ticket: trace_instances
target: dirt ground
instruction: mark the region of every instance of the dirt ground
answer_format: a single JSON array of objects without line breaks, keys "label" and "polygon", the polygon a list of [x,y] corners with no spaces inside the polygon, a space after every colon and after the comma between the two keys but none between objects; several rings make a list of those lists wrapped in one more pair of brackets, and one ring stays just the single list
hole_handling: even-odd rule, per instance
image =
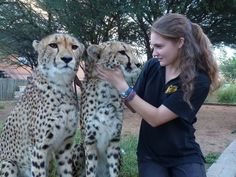
[{"label": "dirt ground", "polygon": [[[221,153],[236,137],[236,106],[221,106],[203,105],[198,114],[197,113],[198,120],[195,125],[196,131],[195,133],[197,141],[200,145],[204,155],[211,153]],[[138,115],[133,113],[127,109],[125,111],[125,116],[123,126],[123,130],[122,132],[123,136],[127,136],[131,134],[138,134],[141,119]]]},{"label": "dirt ground", "polygon": [[[197,116],[199,121],[195,124],[196,132],[196,137],[197,141],[200,145],[205,156],[206,154],[213,153],[221,153],[236,137],[236,106],[220,106],[204,105],[200,110]],[[123,124],[122,135],[123,137],[131,135],[138,135],[141,118],[136,114],[132,113],[127,109],[125,109],[124,123]],[[0,120],[4,120],[12,109],[15,103],[13,102],[8,102],[4,104],[4,109],[0,109]]]}]

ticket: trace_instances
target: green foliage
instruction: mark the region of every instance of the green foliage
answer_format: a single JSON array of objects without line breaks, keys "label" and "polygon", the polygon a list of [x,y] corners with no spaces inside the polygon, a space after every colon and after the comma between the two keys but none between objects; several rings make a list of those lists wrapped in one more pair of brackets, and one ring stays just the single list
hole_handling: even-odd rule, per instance
[{"label": "green foliage", "polygon": [[216,93],[217,94],[217,98],[218,102],[223,103],[236,103],[236,85],[234,84],[228,84],[218,90]]},{"label": "green foliage", "polygon": [[220,66],[220,68],[223,74],[227,81],[229,81],[236,82],[236,56],[233,57],[228,59],[223,60]]},{"label": "green foliage", "polygon": [[219,158],[220,154],[221,153],[209,153],[209,154],[205,156],[206,164],[211,165],[212,164]]}]

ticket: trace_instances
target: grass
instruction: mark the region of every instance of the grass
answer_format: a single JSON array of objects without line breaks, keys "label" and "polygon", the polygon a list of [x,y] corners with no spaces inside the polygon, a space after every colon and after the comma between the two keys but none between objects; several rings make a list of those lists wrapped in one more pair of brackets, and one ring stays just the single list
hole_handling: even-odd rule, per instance
[{"label": "grass", "polygon": [[213,153],[209,153],[209,154],[205,156],[205,162],[206,160],[205,165],[205,169],[207,169],[214,163],[215,163],[218,158],[219,158],[220,154],[221,153],[211,152]]},{"label": "grass", "polygon": [[138,140],[136,136],[129,136],[122,139],[121,144],[122,151],[124,151],[122,155],[122,165],[120,177],[137,177],[138,175],[137,161],[136,152],[137,142]]},{"label": "grass", "polygon": [[206,163],[209,167],[211,165],[219,158],[220,154],[221,153],[209,153],[209,154],[205,156]]},{"label": "grass", "polygon": [[0,120],[0,134],[3,129],[3,124]]},{"label": "grass", "polygon": [[0,101],[0,110],[5,108],[4,102],[2,101]]}]

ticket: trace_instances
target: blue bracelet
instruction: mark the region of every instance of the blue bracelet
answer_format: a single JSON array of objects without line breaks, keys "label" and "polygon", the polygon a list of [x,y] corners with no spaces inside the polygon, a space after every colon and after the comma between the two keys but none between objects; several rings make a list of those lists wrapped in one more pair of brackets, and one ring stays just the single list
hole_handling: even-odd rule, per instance
[{"label": "blue bracelet", "polygon": [[121,92],[120,95],[122,99],[126,99],[130,94],[133,90],[132,86],[131,88],[130,86],[125,92]]},{"label": "blue bracelet", "polygon": [[133,99],[136,94],[135,90],[133,88],[132,90],[128,96],[124,99],[126,103],[127,102],[130,102],[132,99],[133,101]]}]

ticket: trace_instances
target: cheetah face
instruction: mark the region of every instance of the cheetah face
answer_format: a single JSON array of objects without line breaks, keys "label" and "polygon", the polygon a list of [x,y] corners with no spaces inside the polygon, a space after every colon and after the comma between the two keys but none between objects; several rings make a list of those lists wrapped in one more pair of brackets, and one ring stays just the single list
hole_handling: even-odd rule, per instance
[{"label": "cheetah face", "polygon": [[128,44],[123,42],[115,41],[107,41],[109,42],[105,42],[98,45],[90,45],[87,49],[87,51],[89,58],[87,62],[86,61],[88,69],[88,73],[92,74],[94,78],[94,76],[96,76],[95,66],[96,64],[100,64],[105,67],[112,69],[118,65],[120,66],[126,78],[126,79],[133,76],[133,75],[137,75],[141,72],[139,61],[137,56],[135,56],[135,50]]},{"label": "cheetah face", "polygon": [[[34,41],[33,44],[34,49],[37,51],[38,55],[38,69],[45,75],[50,78],[54,79],[59,78],[65,75],[69,75],[74,76],[77,72],[79,64],[79,59],[82,55],[84,50],[84,45],[79,42],[76,38],[71,36],[68,34],[61,34],[57,33],[59,34],[53,34],[48,36],[44,38],[40,41]],[[70,78],[66,78],[69,79],[70,81]]]}]

